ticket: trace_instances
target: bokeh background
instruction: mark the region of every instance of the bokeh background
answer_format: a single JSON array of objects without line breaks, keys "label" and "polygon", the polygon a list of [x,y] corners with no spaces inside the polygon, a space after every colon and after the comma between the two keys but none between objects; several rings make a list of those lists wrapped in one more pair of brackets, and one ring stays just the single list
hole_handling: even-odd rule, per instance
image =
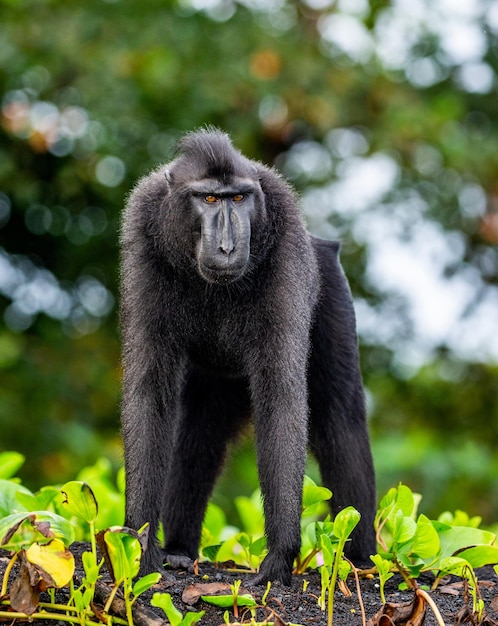
[{"label": "bokeh background", "polygon": [[[498,4],[492,0],[43,0],[0,0],[0,450],[18,450],[28,457],[21,478],[32,488],[73,478],[79,469],[104,455],[120,466],[119,409],[120,381],[118,322],[118,230],[124,198],[136,179],[170,157],[176,139],[185,131],[211,123],[229,132],[242,152],[279,168],[299,190],[311,232],[342,241],[342,258],[355,298],[379,492],[402,481],[423,494],[423,511],[431,515],[461,507],[491,523],[498,521],[498,26]],[[228,509],[234,494],[249,494],[257,484],[250,442],[233,451],[229,475],[216,491],[216,499]]]}]

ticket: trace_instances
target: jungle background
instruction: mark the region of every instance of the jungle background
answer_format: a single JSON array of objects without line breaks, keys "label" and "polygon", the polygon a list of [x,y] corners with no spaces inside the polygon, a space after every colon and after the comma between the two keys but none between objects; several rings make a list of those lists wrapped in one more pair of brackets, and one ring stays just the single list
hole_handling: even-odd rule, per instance
[{"label": "jungle background", "polygon": [[[118,233],[124,199],[137,178],[171,157],[175,140],[184,132],[209,123],[226,130],[246,155],[276,166],[298,188],[311,232],[342,241],[342,259],[355,299],[379,493],[401,481],[423,494],[422,510],[430,516],[460,507],[490,523],[498,521],[498,64],[498,5],[491,0],[114,0],[0,0],[0,450],[18,450],[27,456],[21,478],[31,489],[72,479],[80,468],[106,456],[117,469],[121,463],[119,427]],[[251,493],[257,481],[250,442],[232,452],[230,470],[216,491],[215,500],[228,511],[234,495]]]}]

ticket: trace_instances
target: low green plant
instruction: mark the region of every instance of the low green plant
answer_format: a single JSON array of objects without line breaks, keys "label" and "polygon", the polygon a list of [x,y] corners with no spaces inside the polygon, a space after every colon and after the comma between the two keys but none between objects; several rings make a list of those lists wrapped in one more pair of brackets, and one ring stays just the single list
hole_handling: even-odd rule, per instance
[{"label": "low green plant", "polygon": [[245,562],[253,573],[257,572],[262,561],[267,552],[267,544],[265,536],[255,538],[247,533],[241,532],[236,535],[235,539],[242,548],[245,558]]},{"label": "low green plant", "polygon": [[391,570],[392,563],[378,554],[370,556],[372,561],[376,567],[379,577],[380,594],[382,603],[385,605],[386,601],[384,588],[387,581],[395,575]]},{"label": "low green plant", "polygon": [[[35,493],[26,488],[15,475],[25,461],[24,456],[16,452],[1,452],[0,457],[0,519],[12,513],[27,511],[50,511],[71,519],[76,540],[83,541],[91,541],[93,532],[88,524],[82,519],[70,513],[63,503],[60,487],[52,486],[45,486]],[[97,500],[101,503],[95,523],[99,528],[104,528],[119,524],[124,516],[124,473],[122,469],[118,471],[116,478],[117,485],[113,483],[111,463],[106,459],[101,458],[93,465],[82,469],[79,473],[75,482],[83,482],[89,485]]]},{"label": "low green plant", "polygon": [[421,592],[418,588],[418,578],[422,572],[431,571],[435,574],[434,589],[444,575],[455,574],[465,580],[472,600],[472,611],[478,624],[482,622],[484,604],[479,594],[475,569],[487,565],[492,565],[498,562],[498,548],[495,534],[479,528],[480,518],[476,517],[471,518],[464,512],[458,511],[454,514],[446,512],[436,521],[432,521],[422,514],[417,515],[417,508],[420,498],[404,485],[389,490],[380,503],[375,522],[378,543],[380,547],[379,554],[371,557],[379,573],[381,593],[381,599],[385,602],[383,590],[385,582],[392,574],[392,569],[398,570],[404,580],[404,586]]},{"label": "low green plant", "polygon": [[[447,566],[453,563],[449,558],[457,555],[471,569],[498,562],[498,546],[494,545],[496,537],[493,533],[475,527],[477,520],[469,518],[461,513],[451,518],[445,513],[442,519],[453,522],[453,526],[443,521],[432,521],[422,514],[417,515],[417,509],[420,496],[415,495],[405,484],[397,487],[393,488],[381,499],[375,520],[375,525],[378,543],[380,547],[379,555],[386,561],[391,563],[404,579],[406,587],[414,589],[418,587],[417,579],[423,571],[432,571],[437,574],[436,585],[442,575],[448,574]],[[468,526],[454,525],[455,520],[459,523],[466,519],[472,524]]]},{"label": "low green plant", "polygon": [[96,587],[103,561],[97,562],[97,555],[95,535],[95,523],[98,513],[98,505],[92,489],[85,483],[77,481],[71,481],[62,486],[63,506],[70,517],[74,516],[89,526],[91,541],[91,551],[82,553],[82,562],[85,574],[80,586],[76,588],[72,579],[70,585],[71,594],[69,603],[75,606],[79,620],[82,626],[93,618],[92,604],[94,600]]},{"label": "low green plant", "polygon": [[325,517],[328,512],[328,501],[332,497],[332,493],[329,489],[319,486],[309,477],[305,475],[303,489],[301,522],[302,530],[302,541],[300,553],[296,559],[294,571],[295,574],[303,574],[309,566],[317,566],[315,558],[320,551],[319,539],[317,537],[315,523],[318,520]]},{"label": "low green plant", "polygon": [[191,626],[199,621],[205,613],[205,611],[195,612],[188,612],[183,616],[181,612],[174,606],[171,597],[170,593],[163,593],[157,592],[153,594],[151,601],[151,605],[162,609],[171,625],[172,626]]},{"label": "low green plant", "polygon": [[472,609],[473,613],[477,618],[477,623],[481,625],[484,611],[484,603],[479,593],[477,577],[474,570],[466,560],[459,557],[454,556],[452,557],[448,557],[441,562],[441,571],[443,571],[447,574],[453,574],[458,576],[467,581],[468,589],[472,599]]},{"label": "low green plant", "polygon": [[[137,598],[159,580],[159,573],[136,581],[147,528],[138,533],[117,525],[101,526],[101,520],[113,520],[117,514],[122,515],[123,493],[122,474],[118,474],[118,487],[113,486],[109,463],[101,461],[79,473],[87,476],[99,493],[83,481],[70,481],[60,489],[49,485],[32,494],[15,476],[25,458],[14,452],[2,452],[0,456],[0,547],[12,554],[0,587],[1,604],[9,611],[0,611],[0,615],[14,619],[29,614],[33,620],[43,611],[43,616],[89,626],[103,618],[118,624],[133,624],[132,610]],[[495,534],[479,528],[480,519],[459,510],[453,513],[445,512],[435,521],[418,512],[420,497],[403,484],[391,490],[381,499],[375,521],[379,552],[371,557],[379,575],[381,600],[385,603],[385,584],[395,571],[400,572],[406,586],[417,590],[420,574],[429,570],[435,574],[434,588],[445,574],[455,574],[465,580],[476,620],[484,614],[474,568],[493,564],[498,575],[498,548]],[[296,562],[295,573],[302,573],[308,566],[317,567],[317,558],[323,558],[320,606],[328,611],[328,624],[332,623],[335,587],[339,586],[347,593],[344,582],[353,568],[343,556],[345,545],[359,518],[359,513],[350,507],[340,512],[334,520],[316,521],[324,515],[331,492],[306,477],[303,492],[303,548]],[[202,552],[205,558],[232,560],[248,565],[254,572],[265,553],[264,525],[260,492],[256,491],[250,498],[237,498],[237,506],[243,530],[228,526],[223,511],[211,503],[208,508],[202,535]],[[36,569],[39,585],[47,589],[51,602],[40,603],[36,590],[24,590],[31,599],[28,605],[20,604],[19,595],[6,596],[13,567],[17,561],[26,569]],[[96,538],[116,585],[103,611],[98,617],[92,609],[103,562],[97,558]],[[82,555],[84,577],[77,587],[73,579],[74,560],[68,548],[75,538],[90,540],[90,550]],[[108,614],[117,589],[122,589],[126,607],[126,621]],[[217,603],[224,602],[235,610],[246,601],[235,584],[231,594],[215,597]],[[55,604],[55,590],[69,581],[70,599],[67,605]],[[193,618],[176,614],[177,624],[200,620],[200,614],[193,613]],[[96,503],[101,499],[105,503],[104,512]],[[96,533],[98,527],[105,529]]]},{"label": "low green plant", "polygon": [[263,595],[261,600],[261,604],[264,606],[266,606],[267,601],[268,597],[271,587],[271,583],[269,580],[267,583],[266,589]]},{"label": "low green plant", "polygon": [[250,498],[241,496],[235,499],[235,504],[241,521],[242,529],[227,525],[225,516],[221,509],[212,503],[208,505],[202,530],[201,545],[201,550],[203,557],[211,561],[233,561],[240,565],[249,567],[252,572],[256,572],[266,553],[266,538],[264,534],[264,517],[260,491],[256,490]]},{"label": "low green plant", "polygon": [[25,461],[25,457],[21,454],[15,451],[6,451],[4,452],[0,452],[0,479],[8,479],[14,477],[19,469],[21,468]]},{"label": "low green plant", "polygon": [[[6,596],[9,578],[14,563],[19,560],[21,564],[21,573],[10,595],[10,606],[14,611],[0,612],[0,616],[7,616],[13,619],[27,615],[46,619],[63,620],[83,626],[99,622],[101,616],[96,616],[93,609],[96,587],[104,560],[116,582],[101,615],[107,615],[118,588],[122,588],[126,607],[127,623],[113,616],[112,621],[133,626],[132,608],[138,597],[159,581],[160,573],[154,573],[133,582],[138,573],[146,529],[137,532],[121,527],[110,527],[95,535],[95,525],[98,514],[98,504],[91,488],[81,481],[72,481],[61,487],[62,504],[66,517],[47,511],[13,513],[0,520],[0,546],[13,554],[3,578],[0,597]],[[79,587],[74,585],[74,559],[68,547],[74,540],[74,518],[90,527],[91,550],[81,554],[85,575]],[[56,605],[54,594],[50,593],[51,603],[39,603],[39,588],[48,589],[60,588],[66,585],[70,586],[70,599],[67,605]],[[16,497],[24,500],[19,506],[33,503],[26,498],[37,498],[36,495],[17,490]],[[13,489],[6,489],[7,496],[3,501],[13,508]],[[97,536],[104,559],[98,562],[97,555]],[[30,576],[22,576],[23,569],[29,572]],[[43,614],[36,613],[38,606],[43,610]]]},{"label": "low green plant", "polygon": [[[261,493],[258,488],[250,497],[239,497],[234,500],[241,523],[242,529],[227,525],[225,516],[219,507],[210,502],[208,506],[202,530],[201,549],[203,557],[211,561],[233,561],[243,566],[248,566],[252,572],[256,572],[267,551],[264,530],[264,518]],[[310,477],[304,476],[302,507],[302,548],[295,564],[294,574],[301,574],[310,566],[316,566],[314,559],[320,550],[317,540],[314,526],[316,521],[324,517],[328,511],[327,501],[331,498],[332,492],[327,488],[318,486]]]},{"label": "low green plant", "polygon": [[99,532],[97,536],[100,550],[103,555],[114,582],[113,590],[106,603],[105,612],[108,612],[118,588],[122,588],[126,609],[126,613],[129,626],[133,626],[132,608],[138,597],[160,581],[162,575],[157,572],[146,575],[133,582],[139,572],[141,559],[148,534],[148,523],[137,532],[125,527],[112,527]]},{"label": "low green plant", "polygon": [[323,523],[316,523],[324,562],[320,568],[321,580],[321,594],[318,601],[323,611],[327,604],[327,626],[333,626],[334,595],[340,569],[343,568],[342,575],[344,580],[351,569],[350,563],[343,560],[345,546],[355,528],[360,520],[360,514],[354,507],[350,506],[341,510],[336,516],[333,523],[327,520]]},{"label": "low green plant", "polygon": [[[0,617],[13,620],[28,616],[34,620],[38,615],[37,610],[40,605],[39,596],[42,589],[52,590],[66,586],[72,579],[75,567],[74,558],[68,547],[73,542],[74,534],[71,524],[64,518],[48,511],[13,513],[0,520],[0,547],[11,553],[11,558],[4,573],[0,591],[0,595],[3,599],[0,604],[10,609],[5,611],[0,610]],[[9,599],[6,599],[11,574],[15,563],[20,563],[20,569],[15,582],[11,587]],[[80,622],[77,616],[68,615],[66,621]],[[47,604],[43,608],[44,612]]]},{"label": "low green plant", "polygon": [[[58,588],[65,586],[74,574],[74,558],[67,548],[73,541],[74,534],[71,526],[66,519],[53,513],[43,511],[14,513],[0,520],[0,548],[10,552],[12,556],[4,574],[0,592],[1,597],[6,595],[10,575],[16,562],[20,562],[20,572],[17,578],[17,592],[11,600],[12,608],[22,607],[33,613],[38,604],[39,584],[43,579],[43,586]],[[30,601],[27,605],[23,598],[24,593]],[[25,571],[29,576],[22,576]]]},{"label": "low green plant", "polygon": [[201,596],[202,600],[210,604],[223,608],[232,608],[235,617],[237,620],[239,616],[238,607],[256,608],[259,605],[251,594],[239,594],[242,580],[236,580],[230,586],[231,594],[209,595],[205,595]]},{"label": "low green plant", "polygon": [[228,538],[233,536],[240,532],[238,528],[228,526],[226,516],[222,509],[217,505],[209,501],[206,511],[202,528],[200,547],[201,553],[204,559],[214,562],[218,561],[218,552]]}]

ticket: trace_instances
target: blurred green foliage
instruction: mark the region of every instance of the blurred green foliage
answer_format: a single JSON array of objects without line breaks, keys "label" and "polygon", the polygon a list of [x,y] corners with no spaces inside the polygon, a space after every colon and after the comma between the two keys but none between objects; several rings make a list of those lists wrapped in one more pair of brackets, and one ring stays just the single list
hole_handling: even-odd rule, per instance
[{"label": "blurred green foliage", "polygon": [[[498,518],[497,462],[493,453],[498,442],[498,345],[492,324],[498,313],[498,156],[497,77],[498,55],[498,10],[487,0],[469,4],[359,0],[141,0],[0,0],[0,313],[0,450],[18,449],[28,457],[22,476],[31,487],[63,481],[104,454],[119,466],[119,342],[116,311],[119,218],[125,195],[138,177],[169,157],[180,133],[208,123],[223,127],[247,155],[278,166],[299,188],[311,231],[343,240],[342,257],[356,300],[380,492],[401,480],[422,493],[428,514],[457,506],[482,515],[488,523]],[[251,450],[247,444],[233,453],[230,475],[218,487],[215,498],[229,510],[234,496],[252,492],[257,480]],[[426,301],[421,311],[409,288],[420,273],[415,296]],[[448,301],[456,306],[452,317],[444,309]]]}]

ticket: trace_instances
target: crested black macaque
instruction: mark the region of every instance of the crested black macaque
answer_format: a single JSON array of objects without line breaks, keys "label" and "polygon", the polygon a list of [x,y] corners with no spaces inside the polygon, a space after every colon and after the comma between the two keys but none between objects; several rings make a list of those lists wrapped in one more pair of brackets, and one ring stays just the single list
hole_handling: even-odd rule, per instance
[{"label": "crested black macaque", "polygon": [[[122,232],[122,309],[124,376],[122,419],[126,474],[126,525],[136,529],[150,522],[150,535],[141,573],[162,569],[165,560],[173,567],[188,567],[197,556],[203,515],[228,444],[251,417],[254,423],[258,469],[264,504],[268,553],[254,582],[277,581],[290,585],[293,561],[300,548],[300,506],[307,445],[318,460],[323,483],[333,491],[331,505],[334,512],[353,504],[363,515],[348,548],[349,558],[364,563],[376,549],[373,525],[375,506],[374,474],[365,417],[352,298],[338,258],[338,244],[313,237],[305,229],[295,194],[279,173],[246,158],[234,148],[227,134],[209,128],[183,136],[175,159],[142,179],[129,197]],[[159,521],[163,521],[165,537],[164,550],[154,542]]]}]

